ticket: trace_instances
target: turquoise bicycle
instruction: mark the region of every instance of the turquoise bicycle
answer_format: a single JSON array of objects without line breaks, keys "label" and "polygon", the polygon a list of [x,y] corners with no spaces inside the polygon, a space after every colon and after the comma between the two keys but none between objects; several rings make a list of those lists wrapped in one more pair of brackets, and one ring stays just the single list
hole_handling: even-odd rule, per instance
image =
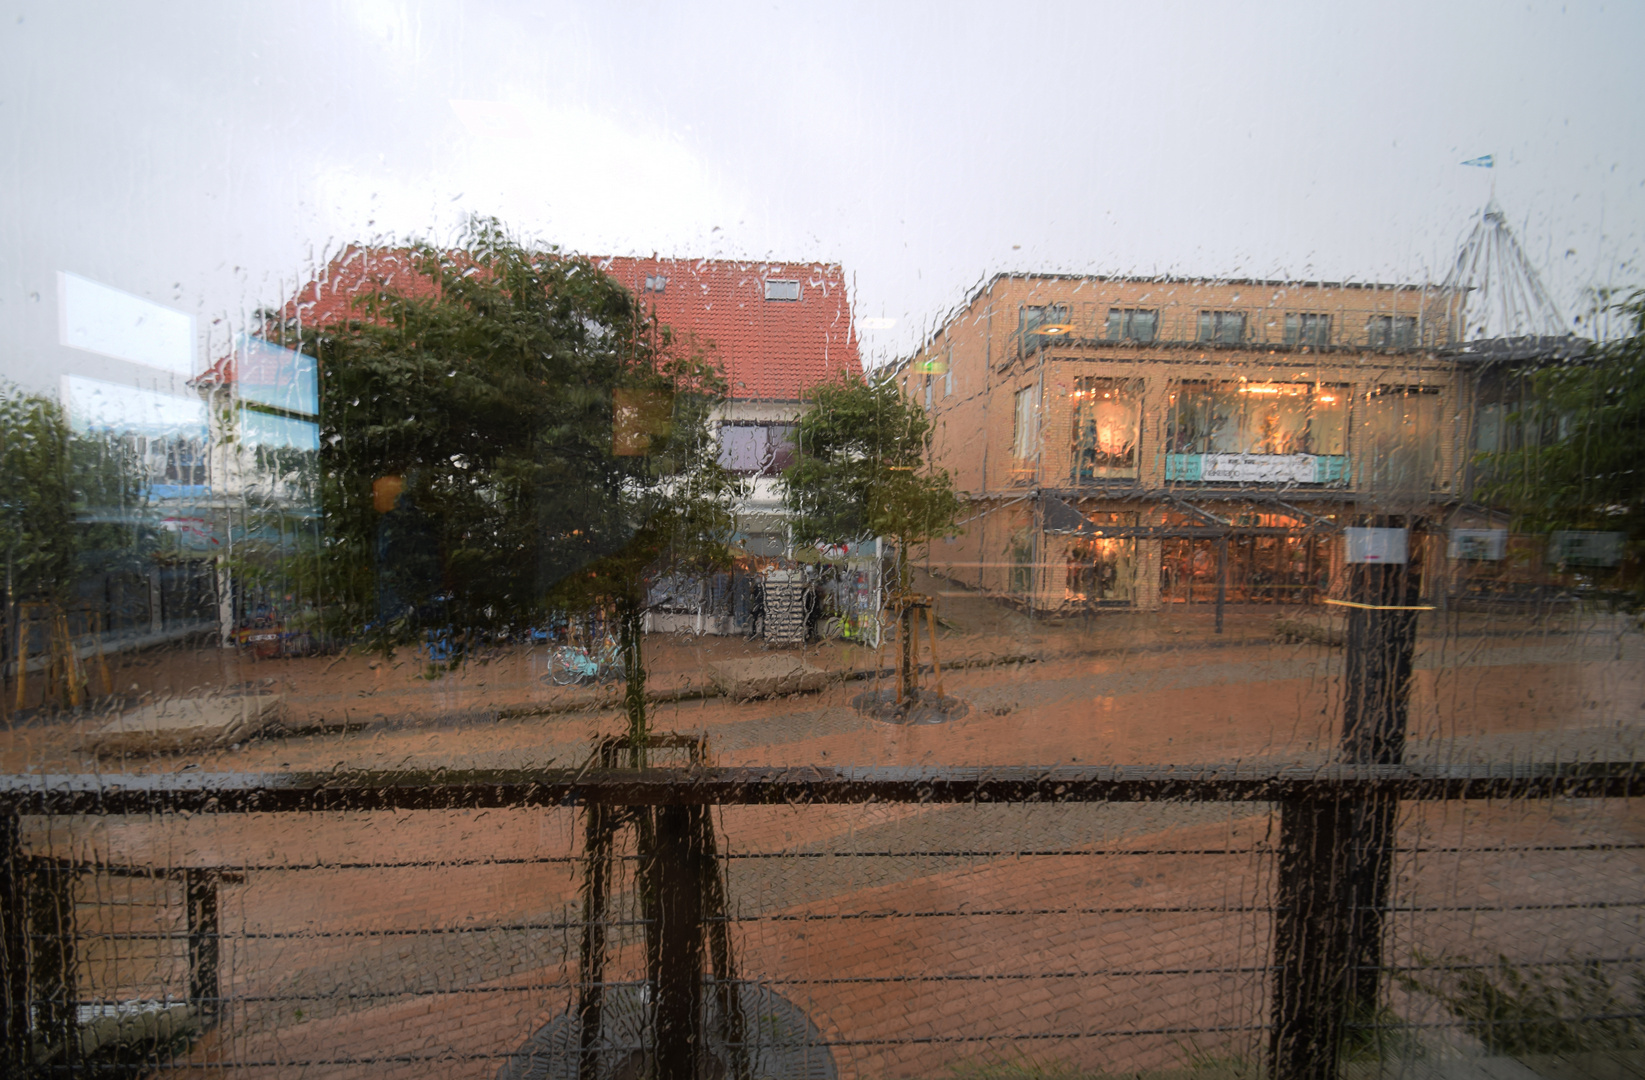
[{"label": "turquoise bicycle", "polygon": [[551,650],[548,656],[548,676],[556,685],[569,685],[594,681],[611,681],[621,677],[624,667],[619,644],[609,638],[593,649],[571,644],[559,646]]}]

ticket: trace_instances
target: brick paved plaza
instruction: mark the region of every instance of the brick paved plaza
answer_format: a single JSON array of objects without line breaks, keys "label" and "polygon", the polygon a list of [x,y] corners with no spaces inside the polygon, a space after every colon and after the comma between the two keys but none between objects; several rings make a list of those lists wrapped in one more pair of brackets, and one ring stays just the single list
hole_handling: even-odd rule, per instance
[{"label": "brick paved plaza", "polygon": [[[966,1063],[1028,1061],[1115,1072],[1253,1055],[1266,1043],[1276,821],[1265,805],[1126,804],[1109,806],[728,808],[717,812],[739,970],[800,1005],[829,1042],[844,1077],[947,1077]],[[220,890],[226,1020],[190,1051],[201,1074],[334,1076],[483,1076],[568,1004],[576,973],[578,813],[557,810],[56,820],[25,837],[30,848],[115,865],[239,868]],[[869,683],[849,679],[816,694],[742,703],[701,696],[657,705],[657,728],[705,733],[718,764],[1000,764],[1324,761],[1337,732],[1341,650],[1273,641],[1268,614],[1234,613],[1220,638],[1197,611],[1100,625],[971,632],[959,617],[943,648],[973,666],[945,673],[945,689],[971,706],[951,724],[903,727],[864,719],[849,704]],[[8,767],[52,771],[404,769],[581,765],[593,737],[622,728],[608,689],[545,687],[526,649],[486,654],[459,671],[424,679],[415,655],[252,662],[218,651],[135,659],[116,670],[142,693],[238,684],[273,685],[289,698],[293,727],[329,725],[206,753],[93,761],[77,749],[73,726],[39,722],[8,733]],[[1435,956],[1536,960],[1637,955],[1645,816],[1623,803],[1421,805],[1404,810],[1395,908],[1490,907],[1489,912],[1403,910],[1389,921],[1390,963]],[[1645,652],[1639,637],[1598,616],[1535,624],[1462,616],[1424,629],[1413,696],[1411,757],[1430,761],[1637,758],[1645,726]],[[100,877],[81,895],[83,992],[112,1000],[185,992],[182,942],[96,938],[119,930],[181,930],[178,883]],[[679,637],[649,642],[659,692],[701,690],[708,660],[759,649],[739,640]],[[644,977],[637,929],[614,928],[607,979]],[[868,651],[830,644],[807,655],[841,674],[876,666]],[[633,863],[620,861],[618,908],[634,918]],[[1432,1021],[1433,1006],[1394,991],[1395,1006]],[[1416,849],[1538,847],[1515,855]],[[1622,850],[1547,851],[1599,843]]]}]

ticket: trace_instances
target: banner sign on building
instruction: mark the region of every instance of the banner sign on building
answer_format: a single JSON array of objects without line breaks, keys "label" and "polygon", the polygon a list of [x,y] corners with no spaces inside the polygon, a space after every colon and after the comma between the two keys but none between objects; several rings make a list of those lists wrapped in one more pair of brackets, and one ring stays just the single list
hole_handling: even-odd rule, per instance
[{"label": "banner sign on building", "polygon": [[1293,483],[1326,484],[1343,482],[1348,479],[1348,460],[1345,455],[1198,454],[1172,453],[1165,455],[1166,477],[1167,481],[1258,483]]}]

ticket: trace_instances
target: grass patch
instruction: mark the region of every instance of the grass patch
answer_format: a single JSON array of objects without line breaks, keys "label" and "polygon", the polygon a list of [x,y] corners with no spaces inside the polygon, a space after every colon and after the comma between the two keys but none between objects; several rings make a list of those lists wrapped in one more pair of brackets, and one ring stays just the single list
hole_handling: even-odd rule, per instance
[{"label": "grass patch", "polygon": [[1645,1049],[1645,972],[1635,970],[1620,980],[1601,963],[1573,961],[1571,967],[1559,972],[1522,968],[1500,955],[1493,965],[1448,971],[1442,965],[1458,961],[1418,958],[1420,963],[1436,968],[1432,973],[1407,973],[1396,976],[1404,987],[1436,997],[1491,1053],[1511,1056]]},{"label": "grass patch", "polygon": [[953,1067],[953,1076],[958,1080],[1263,1080],[1264,1074],[1257,1064],[1239,1056],[1208,1054],[1189,1047],[1182,1065],[1162,1069],[1125,1071],[1091,1070],[1056,1061],[1038,1061],[1018,1052],[1014,1056],[989,1060],[967,1062]]}]

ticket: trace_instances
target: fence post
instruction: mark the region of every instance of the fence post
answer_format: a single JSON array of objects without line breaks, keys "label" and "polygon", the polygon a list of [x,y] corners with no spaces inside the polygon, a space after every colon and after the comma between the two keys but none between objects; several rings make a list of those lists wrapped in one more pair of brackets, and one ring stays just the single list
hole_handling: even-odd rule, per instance
[{"label": "fence post", "polygon": [[701,825],[706,808],[687,806],[661,806],[656,809],[651,865],[653,905],[650,914],[648,972],[653,991],[656,1065],[654,1075],[660,1080],[695,1080],[698,1063],[705,1051],[702,1028],[703,1006],[703,910]]},{"label": "fence post", "polygon": [[[1404,758],[1417,623],[1420,573],[1417,564],[1364,564],[1349,566],[1349,599],[1362,606],[1348,608],[1344,665],[1344,717],[1341,748],[1342,760],[1356,764],[1399,764]],[[1390,890],[1398,801],[1375,793],[1355,805],[1347,841],[1351,855],[1347,870],[1353,914],[1353,1007],[1358,1020],[1371,1021],[1379,1004],[1384,910]],[[1413,533],[1408,545],[1414,556],[1419,533]],[[1387,519],[1372,519],[1376,524],[1387,525]]]},{"label": "fence post", "polygon": [[61,1046],[64,1060],[72,1062],[78,1056],[78,990],[76,976],[75,938],[77,929],[74,902],[74,876],[71,867],[40,860],[30,870],[26,895],[30,997],[37,1014],[36,1018],[42,1042],[48,1047]]},{"label": "fence post", "polygon": [[215,1026],[221,1018],[220,957],[220,927],[218,909],[218,875],[210,870],[190,869],[185,871],[185,903],[188,927],[188,942],[189,1002],[195,1008],[202,1030]]},{"label": "fence post", "polygon": [[3,994],[3,1046],[0,1050],[0,1071],[7,1075],[20,1074],[29,1064],[32,1056],[25,886],[20,843],[20,819],[15,805],[4,803],[0,805],[0,990]]},{"label": "fence post", "polygon": [[1328,794],[1297,797],[1281,803],[1280,841],[1274,941],[1274,981],[1270,1051],[1274,1080],[1336,1080],[1339,1055],[1350,1006],[1353,977],[1353,892],[1346,872],[1349,858],[1344,842],[1353,826],[1354,804]]},{"label": "fence post", "polygon": [[581,1080],[595,1080],[599,1072],[599,1043],[603,1021],[606,927],[615,813],[599,802],[588,802],[587,807],[583,894],[583,923],[580,953],[580,981],[578,1004],[579,1045],[578,1076]]},{"label": "fence post", "polygon": [[1348,608],[1344,663],[1344,713],[1341,754],[1347,762],[1387,764],[1403,761],[1408,717],[1409,690],[1412,677],[1417,620],[1415,585],[1419,577],[1411,566],[1394,564],[1354,564],[1349,567],[1349,600],[1367,606]]}]

